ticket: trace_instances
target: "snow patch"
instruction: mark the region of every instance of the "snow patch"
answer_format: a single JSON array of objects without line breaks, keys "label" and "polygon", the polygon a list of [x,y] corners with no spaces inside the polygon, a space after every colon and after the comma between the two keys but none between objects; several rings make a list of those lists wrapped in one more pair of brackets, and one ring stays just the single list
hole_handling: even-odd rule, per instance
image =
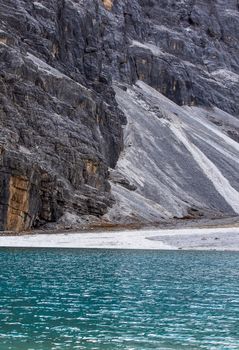
[{"label": "snow patch", "polygon": [[26,154],[30,155],[31,153],[31,151],[27,148],[23,146],[20,145],[19,147],[19,151]]},{"label": "snow patch", "polygon": [[229,81],[233,83],[239,83],[239,75],[231,71],[224,69],[221,69],[214,71],[210,74],[216,78],[220,80],[225,80]]},{"label": "snow patch", "polygon": [[153,55],[158,56],[159,56],[165,53],[158,47],[152,44],[148,43],[142,43],[135,40],[132,40],[131,47],[139,47],[144,49],[149,50],[151,51]]},{"label": "snow patch", "polygon": [[62,73],[58,70],[49,65],[37,57],[29,53],[27,53],[27,58],[31,60],[38,68],[40,70],[44,71],[45,73],[53,75],[57,77],[57,78],[61,78],[68,77]]},{"label": "snow patch", "polygon": [[36,1],[32,3],[34,4],[33,5],[38,8],[41,9],[48,9],[41,3]]}]

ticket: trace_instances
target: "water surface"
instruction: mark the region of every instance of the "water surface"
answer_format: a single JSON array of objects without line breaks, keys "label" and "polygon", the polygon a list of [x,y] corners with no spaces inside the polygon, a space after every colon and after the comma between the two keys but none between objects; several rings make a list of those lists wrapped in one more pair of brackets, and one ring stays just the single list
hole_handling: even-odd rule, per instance
[{"label": "water surface", "polygon": [[0,249],[0,350],[38,350],[91,349],[110,350],[191,349],[239,349],[239,253],[160,251],[139,251],[51,249]]}]

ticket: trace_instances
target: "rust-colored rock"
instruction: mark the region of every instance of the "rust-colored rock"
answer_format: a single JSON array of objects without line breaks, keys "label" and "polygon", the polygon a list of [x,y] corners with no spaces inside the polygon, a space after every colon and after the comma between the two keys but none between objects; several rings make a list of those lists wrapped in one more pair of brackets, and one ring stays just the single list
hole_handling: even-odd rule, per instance
[{"label": "rust-colored rock", "polygon": [[9,196],[7,216],[7,222],[6,229],[10,231],[16,231],[18,232],[28,228],[29,222],[28,218],[29,202],[29,181],[25,177],[17,176],[11,176],[9,183]]},{"label": "rust-colored rock", "polygon": [[113,0],[103,0],[104,7],[108,10],[111,11],[113,6]]},{"label": "rust-colored rock", "polygon": [[96,163],[91,160],[87,160],[85,164],[86,164],[86,169],[87,173],[91,175],[96,174],[97,170],[98,167]]}]

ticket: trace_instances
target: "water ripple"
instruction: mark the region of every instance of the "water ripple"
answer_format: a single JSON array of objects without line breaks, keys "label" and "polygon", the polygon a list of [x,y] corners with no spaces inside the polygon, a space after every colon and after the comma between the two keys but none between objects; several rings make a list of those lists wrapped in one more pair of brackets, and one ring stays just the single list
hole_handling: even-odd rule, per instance
[{"label": "water ripple", "polygon": [[238,277],[239,265],[239,253],[201,252],[160,252],[93,250],[74,250],[0,249],[0,296],[0,350],[68,350],[82,349],[99,350],[142,350],[159,349],[196,350],[200,349],[221,350],[239,349],[239,281]]}]

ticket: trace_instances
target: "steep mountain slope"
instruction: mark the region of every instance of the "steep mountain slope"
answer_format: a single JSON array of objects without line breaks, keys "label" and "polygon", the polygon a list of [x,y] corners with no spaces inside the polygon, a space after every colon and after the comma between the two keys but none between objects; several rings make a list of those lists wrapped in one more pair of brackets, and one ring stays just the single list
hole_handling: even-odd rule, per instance
[{"label": "steep mountain slope", "polygon": [[29,0],[0,0],[0,96],[1,100],[0,121],[0,229],[11,230],[21,230],[47,223],[60,221],[63,225],[74,219],[76,224],[100,216],[115,222],[144,221],[156,222],[163,218],[239,214],[238,154],[239,126],[238,118],[239,76],[239,9],[237,0],[224,1],[188,0],[43,0],[34,2]]},{"label": "steep mountain slope", "polygon": [[197,107],[179,106],[143,82],[138,81],[135,86],[128,86],[126,91],[115,85],[117,100],[123,111],[127,117],[128,123],[125,129],[125,148],[121,155],[116,167],[112,174],[112,190],[118,200],[116,205],[109,211],[108,216],[111,220],[123,222],[135,220],[158,222],[161,218],[184,217],[190,218],[202,216],[227,215],[239,214],[239,183],[238,179],[239,161],[239,144],[227,135],[228,130],[239,129],[239,120],[216,108],[212,109]]}]

